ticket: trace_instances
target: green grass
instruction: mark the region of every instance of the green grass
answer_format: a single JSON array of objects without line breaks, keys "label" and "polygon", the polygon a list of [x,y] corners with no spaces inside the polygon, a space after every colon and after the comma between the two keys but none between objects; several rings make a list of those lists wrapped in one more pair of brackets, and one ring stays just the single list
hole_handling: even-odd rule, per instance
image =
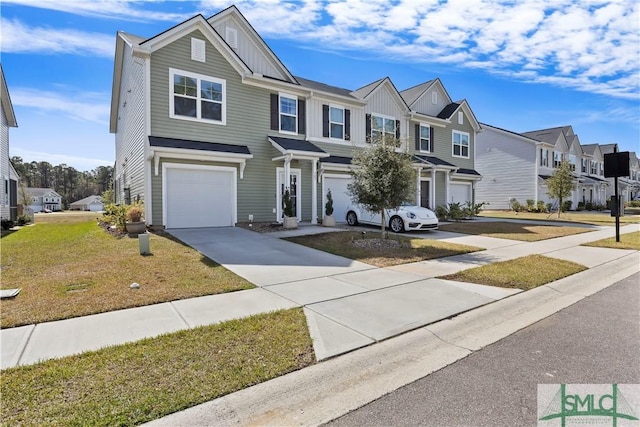
[{"label": "green grass", "polygon": [[173,413],[313,364],[315,359],[304,315],[301,309],[291,309],[179,332],[84,354],[3,371],[0,380],[2,400],[2,425],[52,425],[133,426]]},{"label": "green grass", "polygon": [[620,235],[620,242],[616,242],[615,237],[600,240],[592,242],[584,243],[583,246],[589,246],[598,247],[619,249],[623,249],[640,250],[640,231],[638,232],[626,233]]},{"label": "green grass", "polygon": [[[551,221],[572,222],[597,225],[615,225],[615,217],[612,217],[609,212],[583,212],[585,211],[576,212],[572,211],[561,213],[559,219],[557,213],[550,214],[546,213],[523,212],[503,211],[487,211],[480,212],[479,216],[485,217],[534,220],[547,221]],[[620,223],[640,223],[640,215],[628,215],[620,218]]]},{"label": "green grass", "polygon": [[[38,223],[33,226],[25,227],[2,238],[2,288],[22,288],[21,292],[14,300],[3,300],[0,316],[0,324],[3,328],[55,320],[180,299],[252,288],[253,285],[190,248],[163,235],[150,234],[151,256],[140,256],[137,239],[127,237],[117,238],[110,235],[93,222]],[[128,287],[133,282],[140,283],[140,289],[133,290]]]},{"label": "green grass", "polygon": [[[287,238],[286,240],[337,255],[380,267],[384,267],[432,259],[479,251],[484,249],[477,247],[450,243],[437,240],[414,238],[391,234],[389,239],[399,242],[399,247],[390,247],[376,248],[358,247],[353,243],[363,239],[361,232],[331,232],[309,236],[302,236]],[[380,232],[366,232],[366,239],[380,239]]]},{"label": "green grass", "polygon": [[527,224],[508,222],[485,222],[474,221],[470,222],[460,222],[440,225],[439,230],[467,234],[480,235],[490,237],[524,241],[538,241],[587,232],[592,230],[586,228],[571,226],[558,226]]},{"label": "green grass", "polygon": [[481,284],[507,288],[512,288],[525,290],[532,289],[574,274],[587,269],[586,267],[576,263],[540,255],[532,255],[511,260],[490,264],[465,270],[458,273],[439,277],[445,279]]}]

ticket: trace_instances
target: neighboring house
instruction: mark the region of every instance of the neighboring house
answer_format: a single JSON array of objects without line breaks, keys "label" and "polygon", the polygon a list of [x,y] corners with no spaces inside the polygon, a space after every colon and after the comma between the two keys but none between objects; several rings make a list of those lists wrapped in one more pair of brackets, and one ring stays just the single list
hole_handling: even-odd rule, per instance
[{"label": "neighboring house", "polygon": [[95,212],[104,210],[104,205],[102,201],[101,196],[96,195],[92,195],[77,201],[70,204],[70,210],[91,211],[95,211]]},{"label": "neighboring house", "polygon": [[574,189],[569,199],[572,203],[572,209],[576,209],[579,203],[605,204],[608,184],[604,176],[604,166],[603,154],[598,144],[581,145],[578,137],[571,126],[565,126],[520,133],[514,132],[482,123],[483,132],[478,136],[477,147],[476,169],[482,174],[483,180],[477,184],[476,199],[483,202],[488,202],[491,209],[510,209],[510,199],[517,199],[522,205],[528,200],[556,203],[548,197],[545,181],[552,176],[554,170],[565,160],[569,162],[574,174]]},{"label": "neighboring house", "polygon": [[35,214],[44,210],[57,211],[62,211],[62,203],[61,205],[62,196],[50,188],[26,188],[25,190],[27,198],[31,201],[30,208]]},{"label": "neighboring house", "polygon": [[[629,159],[630,164],[629,169],[629,176],[618,178],[618,193],[623,202],[633,200],[637,200],[640,195],[640,166],[638,158],[635,152],[629,152]],[[609,184],[606,194],[606,198],[609,199],[615,194],[614,178],[606,178]],[[614,153],[614,148],[618,144],[607,144],[605,145],[601,145],[602,155],[607,154]]]},{"label": "neighboring house", "polygon": [[0,218],[6,219],[16,220],[17,216],[18,198],[18,185],[19,177],[10,162],[9,149],[9,128],[18,126],[8,90],[2,65],[0,63],[0,82],[1,114],[0,137]]},{"label": "neighboring house", "polygon": [[207,19],[198,15],[148,39],[121,32],[117,34],[110,122],[110,129],[116,139],[115,186],[116,202],[129,203],[136,199],[144,200],[146,222],[151,226],[168,228],[226,226],[249,221],[282,221],[282,194],[289,188],[298,220],[316,223],[322,216],[327,191],[331,190],[334,201],[334,217],[343,221],[350,199],[346,189],[352,178],[349,173],[353,150],[365,147],[374,139],[392,136],[407,142],[415,160],[417,191],[415,202],[431,207],[453,201],[473,201],[473,186],[481,177],[475,169],[475,139],[480,127],[466,101],[453,102],[437,79],[399,93],[389,78],[383,78],[354,91],[293,76],[234,5]]}]

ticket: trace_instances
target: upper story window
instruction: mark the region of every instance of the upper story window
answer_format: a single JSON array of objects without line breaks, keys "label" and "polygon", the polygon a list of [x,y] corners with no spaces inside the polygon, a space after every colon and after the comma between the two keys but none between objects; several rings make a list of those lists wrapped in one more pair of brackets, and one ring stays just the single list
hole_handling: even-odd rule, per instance
[{"label": "upper story window", "polygon": [[574,171],[576,170],[577,157],[574,155],[569,154],[569,165],[571,170]]},{"label": "upper story window", "polygon": [[350,110],[344,108],[339,106],[328,105],[324,104],[323,107],[323,136],[333,139],[346,140],[350,140]]},{"label": "upper story window", "polygon": [[468,133],[456,131],[454,129],[453,134],[453,148],[452,152],[454,157],[460,157],[469,158],[469,135]]},{"label": "upper story window", "polygon": [[280,131],[293,133],[297,133],[297,105],[298,101],[296,97],[284,94],[280,94],[279,108],[280,124]]},{"label": "upper story window", "polygon": [[400,138],[400,129],[399,122],[392,117],[372,114],[371,115],[367,114],[366,121],[367,127],[366,131],[367,137],[367,142],[378,142],[383,141],[388,138]]},{"label": "upper story window", "polygon": [[553,166],[554,168],[558,168],[562,162],[563,158],[562,153],[560,152],[554,151],[553,154]]},{"label": "upper story window", "polygon": [[598,162],[592,160],[590,166],[590,174],[595,175],[599,174],[598,173]]},{"label": "upper story window", "polygon": [[602,176],[604,175],[604,164],[605,163],[601,162],[599,164],[599,175]]},{"label": "upper story window", "polygon": [[170,69],[171,92],[170,101],[170,118],[201,121],[218,124],[226,124],[226,81],[224,80],[179,70]]},{"label": "upper story window", "polygon": [[278,131],[282,133],[293,134],[305,133],[305,101],[299,99],[294,95],[283,93],[271,94],[271,130]]},{"label": "upper story window", "polygon": [[582,173],[586,173],[588,172],[587,167],[588,169],[588,160],[583,158],[581,161],[581,171]]},{"label": "upper story window", "polygon": [[540,151],[541,155],[540,160],[540,165],[544,167],[548,167],[549,151],[548,149],[541,148]]},{"label": "upper story window", "polygon": [[417,128],[419,136],[419,145],[417,148],[422,152],[433,152],[432,137],[432,128],[427,125],[419,125]]}]

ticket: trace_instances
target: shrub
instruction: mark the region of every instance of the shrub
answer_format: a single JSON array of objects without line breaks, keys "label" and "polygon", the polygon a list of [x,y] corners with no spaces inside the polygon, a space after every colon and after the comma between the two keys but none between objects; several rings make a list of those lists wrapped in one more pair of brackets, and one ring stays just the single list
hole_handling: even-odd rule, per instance
[{"label": "shrub", "polygon": [[538,200],[536,209],[538,213],[539,212],[548,212],[548,209],[543,200]]},{"label": "shrub", "polygon": [[283,195],[283,199],[284,207],[283,212],[285,217],[293,217],[295,216],[293,210],[293,202],[292,202],[289,189],[287,188],[284,193]]},{"label": "shrub", "polygon": [[436,207],[435,212],[435,213],[439,220],[444,221],[448,220],[449,215],[449,211],[446,205],[440,205]]},{"label": "shrub", "polygon": [[460,203],[458,202],[453,202],[455,203],[450,203],[448,207],[448,214],[449,218],[455,221],[459,221],[465,218],[465,212]]},{"label": "shrub", "polygon": [[640,200],[634,200],[627,202],[627,206],[630,207],[640,207]]},{"label": "shrub", "polygon": [[545,208],[546,208],[545,212],[551,212],[553,207],[552,203],[546,203]]},{"label": "shrub", "polygon": [[328,216],[332,215],[334,210],[333,205],[333,201],[331,191],[330,189],[327,193],[327,199],[325,205],[325,215]]},{"label": "shrub", "polygon": [[144,209],[142,204],[138,203],[137,203],[127,207],[126,214],[126,219],[130,222],[139,222],[142,220],[144,213]]},{"label": "shrub", "polygon": [[515,198],[511,198],[513,199],[510,199],[510,205],[511,209],[515,212],[520,212],[523,208],[523,207]]},{"label": "shrub", "polygon": [[585,209],[585,203],[581,202],[579,202],[576,208],[576,211],[581,211]]},{"label": "shrub", "polygon": [[127,205],[108,204],[104,206],[103,221],[107,223],[115,225],[120,230],[124,231],[126,227],[127,211]]},{"label": "shrub", "polygon": [[536,211],[535,210],[535,201],[532,199],[527,199],[526,202],[527,211],[530,212]]},{"label": "shrub", "polygon": [[470,218],[478,215],[482,210],[483,206],[488,204],[487,202],[483,202],[475,204],[469,201],[468,200],[464,206],[464,209],[467,214],[466,217]]},{"label": "shrub", "polygon": [[585,210],[591,211],[592,209],[593,211],[593,203],[591,202],[586,202],[584,206]]},{"label": "shrub", "polygon": [[19,226],[22,226],[31,222],[31,217],[28,215],[26,214],[22,214],[18,216],[16,221]]},{"label": "shrub", "polygon": [[563,201],[561,209],[562,213],[563,212],[569,211],[571,208],[572,202],[569,200],[565,200],[567,201]]},{"label": "shrub", "polygon": [[8,230],[12,228],[15,224],[13,223],[15,222],[10,219],[4,219],[4,218],[0,220],[1,228],[4,230]]}]

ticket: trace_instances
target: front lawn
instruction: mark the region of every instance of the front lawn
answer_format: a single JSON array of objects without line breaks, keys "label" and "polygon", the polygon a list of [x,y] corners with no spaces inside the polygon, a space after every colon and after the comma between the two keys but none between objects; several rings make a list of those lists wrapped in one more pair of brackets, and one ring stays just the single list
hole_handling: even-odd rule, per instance
[{"label": "front lawn", "polygon": [[457,273],[439,277],[444,279],[488,285],[500,287],[527,290],[549,283],[585,270],[587,267],[569,261],[552,258],[541,255],[531,255],[507,261],[494,263],[461,271]]},{"label": "front lawn", "polygon": [[640,231],[630,233],[620,234],[620,242],[616,242],[615,237],[608,238],[592,242],[584,243],[583,246],[590,246],[607,248],[620,249],[625,249],[640,250]]},{"label": "front lawn", "polygon": [[[598,212],[570,211],[561,213],[559,219],[557,213],[550,214],[548,213],[523,212],[505,211],[487,211],[480,212],[479,216],[497,218],[520,219],[532,220],[570,222],[598,225],[615,225],[615,217],[612,217],[609,212]],[[640,223],[640,215],[629,215],[620,217],[620,223]]]},{"label": "front lawn", "polygon": [[556,226],[527,224],[508,222],[487,222],[474,221],[470,222],[462,222],[439,225],[439,230],[466,234],[481,235],[483,236],[524,241],[536,241],[577,234],[592,231],[590,229],[572,226]]},{"label": "front lawn", "polygon": [[[82,222],[42,223],[23,228],[2,238],[2,289],[22,288],[21,292],[14,300],[3,300],[0,321],[1,328],[61,319],[199,296],[253,288],[252,284],[230,272],[191,248],[162,235],[150,234],[151,256],[140,256],[137,238],[110,236],[93,221]],[[140,284],[140,289],[130,289],[133,282]]]},{"label": "front lawn", "polygon": [[313,364],[315,360],[311,341],[302,309],[291,309],[247,318],[175,333],[29,366],[13,368],[3,371],[0,380],[2,425],[22,425],[133,426],[156,419]]},{"label": "front lawn", "polygon": [[308,236],[302,236],[287,238],[286,240],[316,249],[379,267],[384,267],[444,257],[479,251],[484,249],[472,246],[456,244],[435,240],[416,238],[412,238],[394,234],[390,234],[387,242],[380,241],[381,233],[367,231],[363,236],[363,232],[332,232]]}]

